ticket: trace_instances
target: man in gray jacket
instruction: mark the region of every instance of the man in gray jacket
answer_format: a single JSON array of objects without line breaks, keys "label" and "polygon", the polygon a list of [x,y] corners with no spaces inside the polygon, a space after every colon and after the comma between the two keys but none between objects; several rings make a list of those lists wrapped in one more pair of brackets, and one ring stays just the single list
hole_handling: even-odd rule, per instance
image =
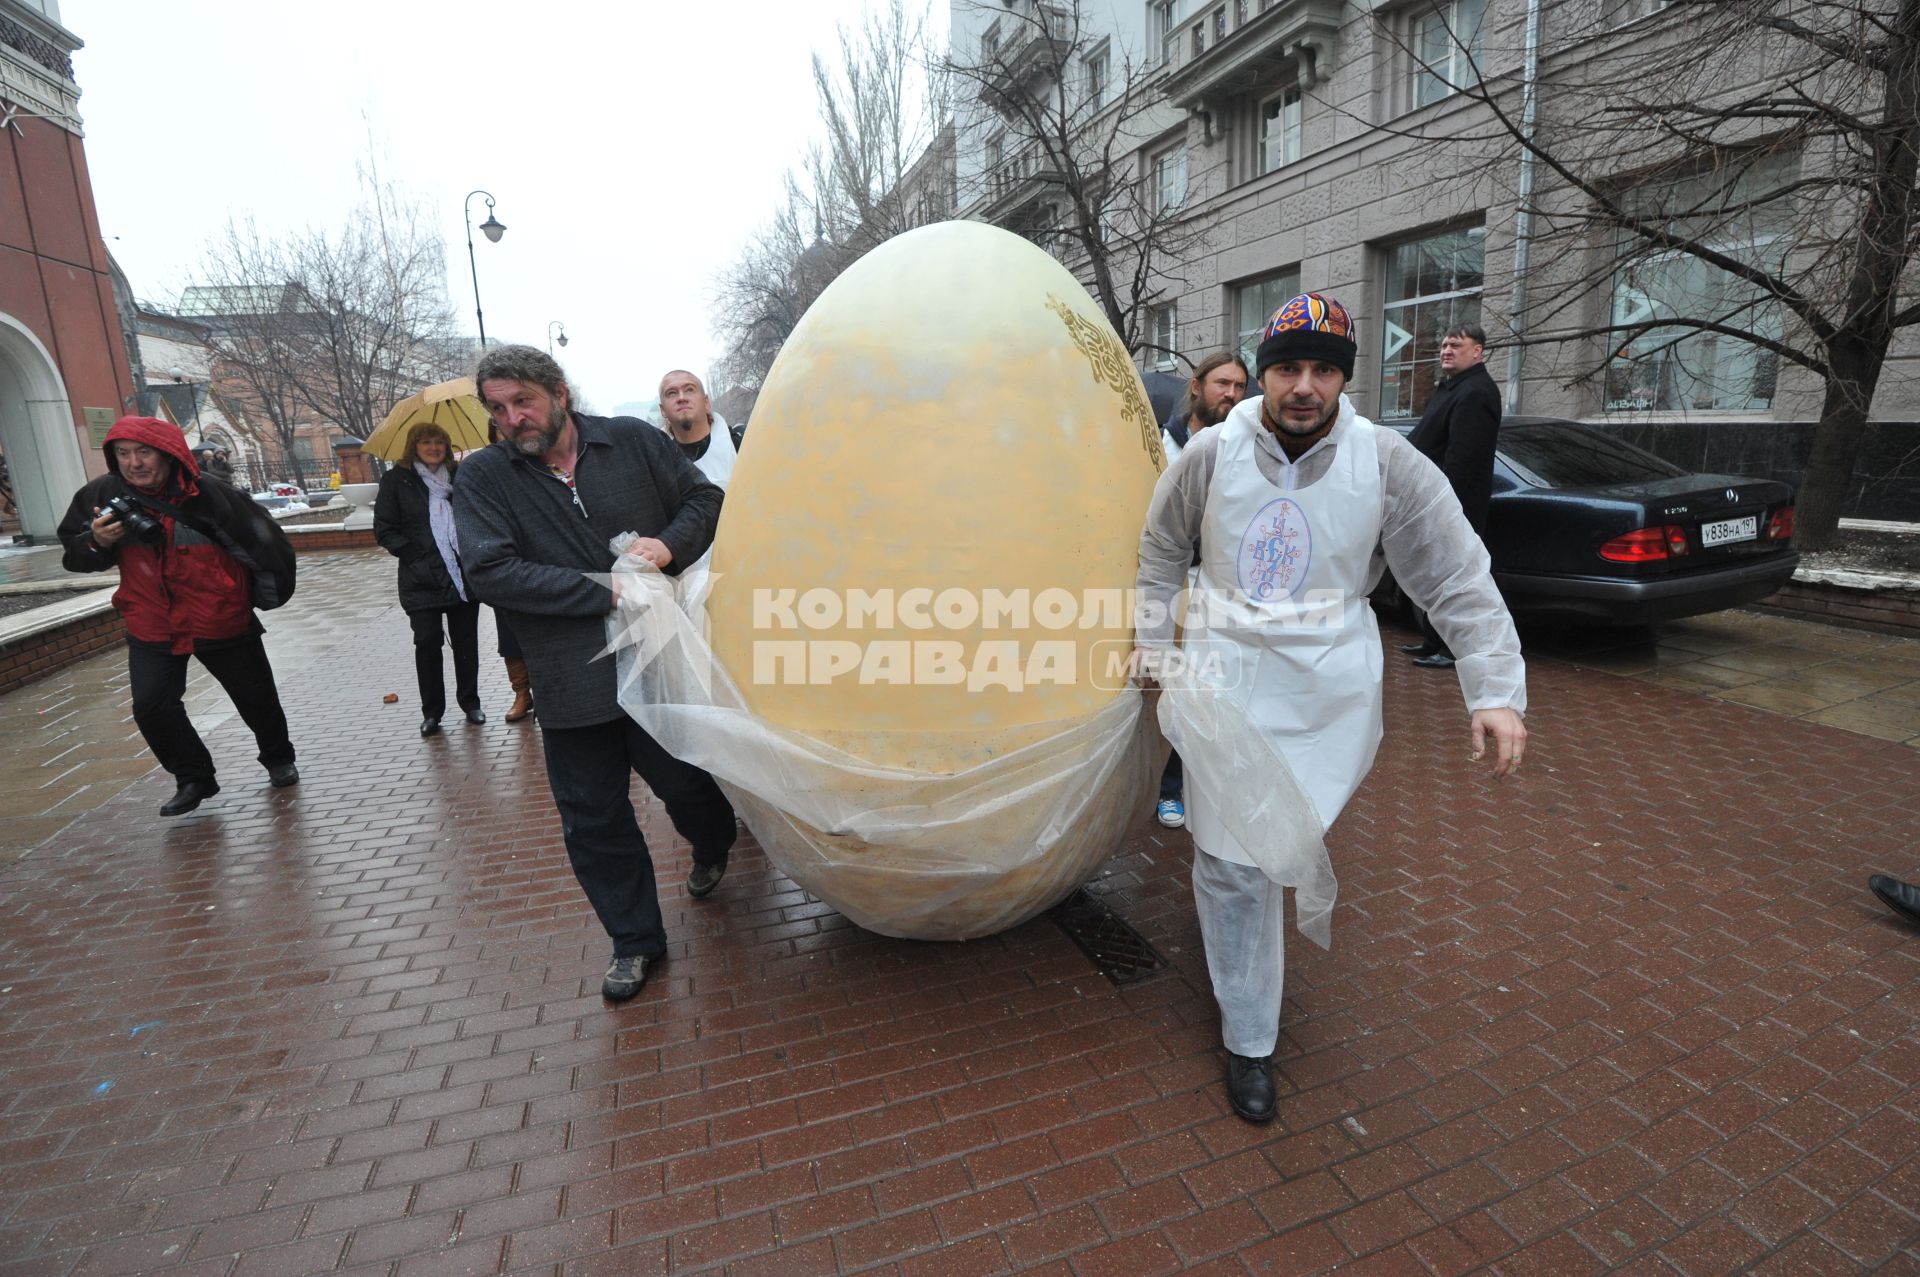
[{"label": "man in gray jacket", "polygon": [[720,883],[738,828],[729,802],[708,773],[674,758],[626,715],[617,702],[614,662],[594,659],[606,643],[605,619],[615,602],[606,580],[615,558],[607,543],[623,531],[639,534],[634,550],[671,574],[700,557],[712,541],[723,497],[665,434],[637,420],[595,417],[571,411],[571,392],[559,364],[535,347],[509,345],[490,348],[480,361],[474,380],[501,439],[462,462],[452,497],[463,569],[479,598],[503,614],[520,643],[540,713],[549,777],[575,876],[615,946],[601,989],[607,999],[621,1002],[636,995],[667,947],[653,866],[629,797],[629,772],[636,772],[662,801],[676,830],[691,844],[694,867],[686,886],[697,899]]}]

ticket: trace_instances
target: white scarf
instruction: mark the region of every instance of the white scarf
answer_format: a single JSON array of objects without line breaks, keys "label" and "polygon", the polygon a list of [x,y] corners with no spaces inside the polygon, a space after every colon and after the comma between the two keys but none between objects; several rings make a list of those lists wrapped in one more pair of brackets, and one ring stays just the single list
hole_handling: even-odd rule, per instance
[{"label": "white scarf", "polygon": [[456,529],[450,503],[451,480],[445,463],[438,467],[429,467],[416,460],[413,467],[428,489],[430,527],[443,562],[462,601],[469,601],[458,561]]}]

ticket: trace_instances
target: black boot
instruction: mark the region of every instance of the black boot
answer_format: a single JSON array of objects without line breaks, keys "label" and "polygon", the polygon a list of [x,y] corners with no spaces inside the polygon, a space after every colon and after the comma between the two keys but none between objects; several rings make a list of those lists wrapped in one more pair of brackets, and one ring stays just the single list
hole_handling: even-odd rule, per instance
[{"label": "black boot", "polygon": [[1920,923],[1920,887],[1886,875],[1876,874],[1870,877],[1869,886],[1874,895],[1890,908],[1911,922]]},{"label": "black boot", "polygon": [[1263,1123],[1272,1120],[1275,1112],[1275,1092],[1268,1059],[1242,1056],[1228,1053],[1225,1082],[1230,1103],[1237,1115],[1250,1122]]},{"label": "black boot", "polygon": [[[446,705],[444,681],[444,660],[442,647],[436,646],[415,645],[415,655],[417,683],[423,717],[436,723],[444,716]],[[423,735],[428,734],[423,727]]]},{"label": "black boot", "polygon": [[205,800],[220,792],[216,781],[211,777],[203,779],[187,779],[179,781],[175,795],[160,808],[160,815],[169,817],[184,814],[197,808]]}]

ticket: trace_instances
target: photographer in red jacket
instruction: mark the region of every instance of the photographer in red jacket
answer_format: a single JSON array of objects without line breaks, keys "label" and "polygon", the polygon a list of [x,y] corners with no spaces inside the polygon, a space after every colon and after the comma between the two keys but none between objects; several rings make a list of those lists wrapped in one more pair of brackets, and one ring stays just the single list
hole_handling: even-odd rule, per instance
[{"label": "photographer in red jacket", "polygon": [[90,573],[118,565],[121,580],[112,602],[126,622],[134,719],[159,762],[177,780],[177,792],[159,811],[164,817],[185,814],[219,791],[213,760],[182,705],[189,656],[196,657],[221,684],[259,743],[259,759],[275,788],[298,783],[295,755],[254,607],[278,605],[292,591],[292,547],[272,519],[246,495],[218,482],[202,482],[181,429],[156,418],[125,417],[112,426],[104,442],[108,472],[79,490],[58,529],[67,570]]}]

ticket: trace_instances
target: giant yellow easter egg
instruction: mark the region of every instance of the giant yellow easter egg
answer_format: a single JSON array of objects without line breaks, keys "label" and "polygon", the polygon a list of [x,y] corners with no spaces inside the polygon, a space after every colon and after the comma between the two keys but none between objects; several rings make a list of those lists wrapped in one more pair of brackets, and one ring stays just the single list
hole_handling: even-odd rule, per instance
[{"label": "giant yellow easter egg", "polygon": [[889,803],[906,835],[876,841],[845,829],[818,829],[763,799],[735,791],[736,804],[777,868],[861,925],[889,935],[952,940],[991,933],[1021,922],[1060,899],[1110,855],[1153,790],[1152,771],[1165,748],[1115,663],[1131,648],[1130,592],[1144,512],[1164,462],[1157,423],[1126,351],[1089,295],[1056,260],[1019,237],[983,224],[954,221],[897,236],[855,263],[816,301],[783,347],[755,407],[718,526],[708,613],[713,651],[755,715],[844,757],[845,765],[795,783],[844,789],[845,810]]}]

